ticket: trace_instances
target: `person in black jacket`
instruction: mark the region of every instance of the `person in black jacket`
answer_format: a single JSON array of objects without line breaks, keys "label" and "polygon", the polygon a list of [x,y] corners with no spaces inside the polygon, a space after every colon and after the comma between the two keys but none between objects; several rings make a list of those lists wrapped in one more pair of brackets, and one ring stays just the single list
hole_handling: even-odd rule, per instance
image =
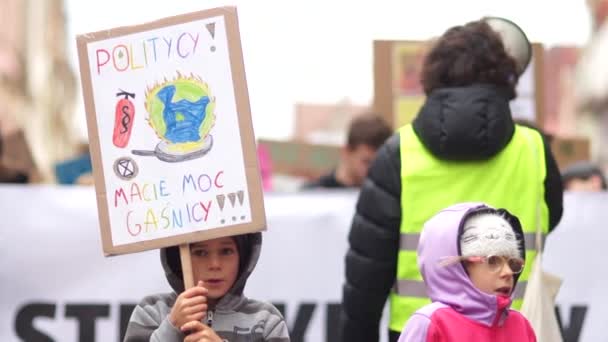
[{"label": "person in black jacket", "polygon": [[[483,20],[452,28],[439,38],[426,57],[422,68],[422,83],[427,99],[411,125],[417,140],[426,150],[438,164],[448,161],[456,163],[488,163],[510,147],[515,132],[525,130],[513,122],[508,102],[515,97],[515,85],[529,60],[520,65],[518,59],[507,52],[500,35]],[[411,214],[428,209],[418,206],[416,199],[410,203],[402,203],[402,167],[412,160],[401,160],[401,133],[397,132],[379,150],[360,191],[349,237],[349,248],[345,260],[345,283],[343,287],[342,310],[340,322],[341,341],[347,342],[367,342],[379,340],[379,323],[387,298],[396,284],[399,252],[403,245],[401,237],[402,212],[406,206]],[[544,185],[544,202],[548,211],[548,227],[552,230],[562,218],[563,192],[560,173],[547,141],[543,136],[541,145],[545,163],[537,163],[545,168],[544,182],[539,180],[539,186]],[[436,186],[426,189],[431,194],[441,194],[451,189]],[[527,187],[516,177],[509,177],[515,189]],[[389,330],[389,341],[397,341],[400,331]],[[455,184],[459,179],[437,179],[437,184]],[[433,175],[425,174],[425,181],[432,182]],[[521,180],[530,176],[520,172]],[[488,186],[489,180],[479,179]],[[430,195],[425,194],[427,203]],[[526,172],[533,172],[531,166]]]}]

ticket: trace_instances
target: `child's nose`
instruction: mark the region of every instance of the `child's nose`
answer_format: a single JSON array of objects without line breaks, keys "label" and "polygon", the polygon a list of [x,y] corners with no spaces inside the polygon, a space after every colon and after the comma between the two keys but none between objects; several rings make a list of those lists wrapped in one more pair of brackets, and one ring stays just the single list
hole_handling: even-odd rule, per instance
[{"label": "child's nose", "polygon": [[213,254],[210,258],[210,268],[215,269],[220,268],[220,259],[218,256],[214,255]]},{"label": "child's nose", "polygon": [[505,277],[509,276],[510,277],[514,275],[514,273],[507,262],[506,262],[501,265],[500,273],[501,277]]}]

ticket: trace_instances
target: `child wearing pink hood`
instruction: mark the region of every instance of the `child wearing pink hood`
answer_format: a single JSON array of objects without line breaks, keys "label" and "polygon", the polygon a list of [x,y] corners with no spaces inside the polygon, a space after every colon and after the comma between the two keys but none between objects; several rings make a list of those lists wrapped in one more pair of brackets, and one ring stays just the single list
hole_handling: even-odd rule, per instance
[{"label": "child wearing pink hood", "polygon": [[400,337],[398,342],[447,341],[505,342],[510,341],[527,342],[536,340],[535,333],[526,318],[517,311],[510,309],[511,297],[517,288],[517,281],[523,269],[525,260],[523,233],[519,219],[504,209],[496,209],[480,203],[462,203],[444,209],[425,223],[417,250],[417,261],[432,303],[418,310],[408,321]]}]

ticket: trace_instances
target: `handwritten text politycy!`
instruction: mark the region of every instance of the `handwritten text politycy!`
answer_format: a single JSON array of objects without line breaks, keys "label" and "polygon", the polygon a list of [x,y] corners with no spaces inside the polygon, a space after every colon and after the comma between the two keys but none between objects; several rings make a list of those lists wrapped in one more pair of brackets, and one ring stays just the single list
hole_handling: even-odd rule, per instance
[{"label": "handwritten text politycy!", "polygon": [[95,70],[98,75],[110,72],[126,72],[126,71],[146,68],[162,61],[167,61],[176,59],[181,60],[194,57],[197,51],[201,50],[199,42],[203,34],[209,34],[201,32],[180,32],[173,36],[152,36],[139,41],[122,42],[95,50]]}]

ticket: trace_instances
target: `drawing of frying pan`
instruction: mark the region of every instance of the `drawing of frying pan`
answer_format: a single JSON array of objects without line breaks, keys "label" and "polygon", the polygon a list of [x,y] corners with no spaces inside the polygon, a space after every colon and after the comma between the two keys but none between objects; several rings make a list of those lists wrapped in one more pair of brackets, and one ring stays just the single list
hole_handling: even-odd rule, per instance
[{"label": "drawing of frying pan", "polygon": [[212,135],[207,135],[200,146],[194,149],[186,151],[182,151],[171,149],[172,145],[162,140],[157,144],[155,150],[131,150],[132,154],[140,156],[155,156],[160,160],[166,162],[180,162],[195,159],[203,156],[209,152],[213,145],[213,140]]}]

